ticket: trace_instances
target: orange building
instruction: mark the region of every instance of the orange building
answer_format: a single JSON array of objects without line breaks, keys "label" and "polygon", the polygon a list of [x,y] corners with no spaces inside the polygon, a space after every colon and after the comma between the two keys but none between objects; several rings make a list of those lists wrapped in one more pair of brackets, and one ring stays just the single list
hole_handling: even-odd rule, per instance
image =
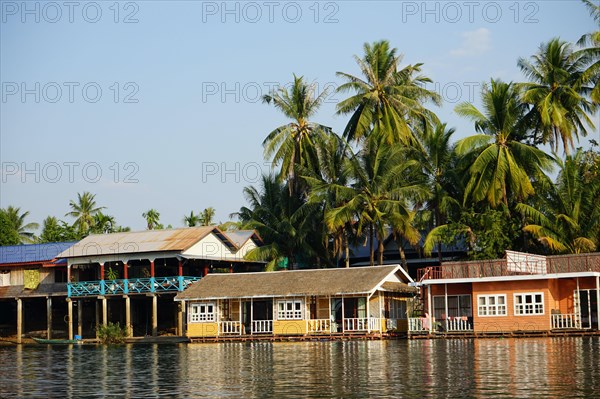
[{"label": "orange building", "polygon": [[424,317],[409,320],[409,333],[461,332],[486,333],[538,332],[568,330],[600,330],[600,253],[562,256],[545,256],[507,251],[505,258],[497,260],[444,263],[440,266],[420,269],[417,284],[421,288],[424,299]]}]

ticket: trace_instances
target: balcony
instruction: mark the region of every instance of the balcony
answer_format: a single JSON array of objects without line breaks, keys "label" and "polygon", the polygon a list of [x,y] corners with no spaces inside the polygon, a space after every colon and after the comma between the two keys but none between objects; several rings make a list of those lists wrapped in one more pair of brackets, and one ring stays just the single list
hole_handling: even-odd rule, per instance
[{"label": "balcony", "polygon": [[184,276],[172,276],[168,277],[159,277],[126,279],[104,280],[73,282],[67,285],[68,297],[98,296],[96,295],[121,295],[142,293],[171,292],[183,291],[192,283],[200,279],[200,277]]},{"label": "balcony", "polygon": [[505,259],[476,261],[454,262],[445,263],[441,266],[429,267],[418,269],[417,274],[417,281],[436,279],[451,279],[472,278],[499,277],[521,275],[548,274],[554,274],[578,272],[600,272],[600,253],[587,254],[554,256],[545,257],[545,261],[541,262],[536,259],[531,261],[525,260],[516,262]]}]

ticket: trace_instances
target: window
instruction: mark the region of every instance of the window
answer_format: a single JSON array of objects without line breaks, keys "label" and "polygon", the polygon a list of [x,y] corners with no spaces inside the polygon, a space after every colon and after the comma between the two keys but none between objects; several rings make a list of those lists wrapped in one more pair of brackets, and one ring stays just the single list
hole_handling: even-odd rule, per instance
[{"label": "window", "polygon": [[278,320],[300,320],[303,318],[302,311],[302,300],[287,300],[283,301],[278,301]]},{"label": "window", "polygon": [[407,319],[407,302],[404,300],[400,300],[393,298],[389,298],[389,311],[386,318],[395,319]]},{"label": "window", "polygon": [[215,322],[215,307],[214,303],[198,303],[191,305],[189,319],[190,317],[190,322]]},{"label": "window", "polygon": [[478,295],[478,316],[507,316],[506,299],[506,295],[502,294],[503,295]]},{"label": "window", "polygon": [[514,302],[515,300],[514,309],[515,315],[544,315],[544,298],[543,293],[526,293],[524,294],[514,294]]},{"label": "window", "polygon": [[[448,303],[448,317],[472,317],[471,299],[471,295],[447,295]],[[445,318],[445,296],[433,296],[433,303],[434,317],[439,320]]]}]

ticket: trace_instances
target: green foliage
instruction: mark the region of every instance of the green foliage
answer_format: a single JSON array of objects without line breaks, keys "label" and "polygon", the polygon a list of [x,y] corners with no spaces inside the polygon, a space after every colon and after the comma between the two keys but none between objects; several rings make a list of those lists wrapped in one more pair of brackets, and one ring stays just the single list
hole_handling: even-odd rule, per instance
[{"label": "green foliage", "polygon": [[104,344],[119,344],[124,342],[127,334],[125,327],[121,327],[119,323],[108,322],[106,325],[101,325],[97,328],[99,340]]},{"label": "green foliage", "polygon": [[3,210],[0,210],[0,246],[15,245],[19,244],[21,240],[17,231],[12,223]]},{"label": "green foliage", "polygon": [[58,220],[56,217],[48,216],[43,222],[42,232],[39,238],[39,243],[57,242],[76,241],[81,239],[84,237],[79,234],[75,227],[63,221]]}]

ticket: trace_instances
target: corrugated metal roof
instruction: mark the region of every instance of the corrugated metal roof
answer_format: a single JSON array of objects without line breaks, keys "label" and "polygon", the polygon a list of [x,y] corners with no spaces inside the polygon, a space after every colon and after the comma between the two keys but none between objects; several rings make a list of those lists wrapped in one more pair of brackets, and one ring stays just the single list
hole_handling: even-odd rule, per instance
[{"label": "corrugated metal roof", "polygon": [[215,226],[198,227],[188,228],[115,233],[111,234],[90,235],[60,254],[61,257],[68,258],[102,255],[112,255],[119,254],[176,251],[183,251],[189,248],[196,243],[209,234],[214,231],[217,235],[221,234],[220,230]]},{"label": "corrugated metal roof", "polygon": [[23,285],[13,286],[4,286],[0,287],[0,298],[34,297],[59,296],[67,296],[67,283],[53,283],[51,284],[40,284],[37,289],[33,290],[25,289]]},{"label": "corrugated metal roof", "polygon": [[255,234],[255,230],[239,230],[237,231],[229,231],[225,232],[225,233],[230,240],[235,243],[235,244],[238,248],[240,247]]},{"label": "corrugated metal roof", "polygon": [[[396,271],[400,273],[398,265],[354,268],[326,269],[318,269],[295,271],[267,272],[230,274],[210,274],[193,284],[183,292],[177,295],[176,299],[206,299],[264,297],[302,296],[307,295],[333,295],[367,293],[372,292],[387,276]],[[408,291],[415,291],[403,283],[391,283],[397,285],[398,291],[402,285]],[[386,289],[391,289],[391,285],[387,284]]]},{"label": "corrugated metal roof", "polygon": [[60,242],[58,243],[30,244],[26,245],[6,246],[0,246],[0,265],[5,264],[29,263],[36,262],[47,262],[57,258],[59,254],[66,250],[75,244],[75,242]]}]

